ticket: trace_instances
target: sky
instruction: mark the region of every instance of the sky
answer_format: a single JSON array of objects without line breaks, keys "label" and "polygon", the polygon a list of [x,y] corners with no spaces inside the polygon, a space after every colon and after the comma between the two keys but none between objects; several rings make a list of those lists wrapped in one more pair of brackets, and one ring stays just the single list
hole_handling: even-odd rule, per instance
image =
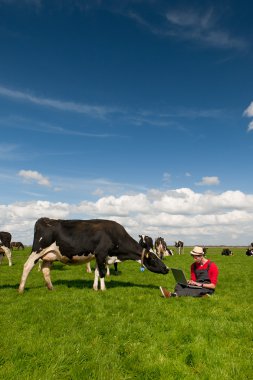
[{"label": "sky", "polygon": [[182,240],[187,245],[249,245],[253,240],[253,179],[252,175],[253,149],[253,31],[252,23],[253,3],[249,1],[135,0],[0,0],[0,230],[11,232],[12,240],[32,244],[35,221],[41,217],[61,219],[110,219],[121,223],[136,241],[139,234],[164,237],[168,245],[174,245],[175,240]]}]

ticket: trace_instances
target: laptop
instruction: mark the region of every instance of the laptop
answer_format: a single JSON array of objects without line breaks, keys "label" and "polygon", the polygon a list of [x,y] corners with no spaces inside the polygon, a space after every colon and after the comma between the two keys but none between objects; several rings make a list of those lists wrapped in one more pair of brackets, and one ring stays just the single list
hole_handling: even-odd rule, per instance
[{"label": "laptop", "polygon": [[200,289],[200,287],[195,285],[189,285],[186,278],[184,273],[183,270],[174,268],[170,268],[174,277],[175,281],[180,284],[186,286],[190,288],[195,288]]}]

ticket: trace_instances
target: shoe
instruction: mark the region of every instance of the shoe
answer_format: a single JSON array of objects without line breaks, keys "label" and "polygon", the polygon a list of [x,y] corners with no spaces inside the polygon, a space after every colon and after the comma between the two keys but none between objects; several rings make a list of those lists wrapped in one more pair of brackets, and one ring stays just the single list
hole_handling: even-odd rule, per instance
[{"label": "shoe", "polygon": [[172,295],[172,293],[165,288],[160,286],[160,290],[164,298],[170,298]]}]

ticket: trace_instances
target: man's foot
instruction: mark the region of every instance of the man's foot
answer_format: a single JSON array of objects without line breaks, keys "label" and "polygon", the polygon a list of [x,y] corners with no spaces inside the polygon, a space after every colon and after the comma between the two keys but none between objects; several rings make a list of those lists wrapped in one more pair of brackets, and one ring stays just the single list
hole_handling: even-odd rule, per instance
[{"label": "man's foot", "polygon": [[170,298],[172,295],[172,293],[165,288],[160,286],[160,290],[164,298]]}]

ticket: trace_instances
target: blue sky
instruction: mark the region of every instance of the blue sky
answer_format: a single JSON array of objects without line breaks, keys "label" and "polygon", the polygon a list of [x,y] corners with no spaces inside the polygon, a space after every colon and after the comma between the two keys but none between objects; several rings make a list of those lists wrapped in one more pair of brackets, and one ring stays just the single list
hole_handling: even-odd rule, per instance
[{"label": "blue sky", "polygon": [[124,0],[118,1],[0,0],[0,44],[1,48],[0,71],[0,180],[1,186],[0,209],[0,230],[11,231],[14,240],[20,240],[28,244],[32,242],[34,221],[42,216],[67,219],[78,218],[83,219],[102,218],[118,220],[135,239],[143,232],[153,237],[164,236],[169,244],[179,239],[190,245],[199,244],[249,244],[253,239],[253,199],[251,170],[253,153],[253,108],[252,79],[253,55],[252,50],[253,36],[252,19],[253,5],[248,1],[180,1]]}]

